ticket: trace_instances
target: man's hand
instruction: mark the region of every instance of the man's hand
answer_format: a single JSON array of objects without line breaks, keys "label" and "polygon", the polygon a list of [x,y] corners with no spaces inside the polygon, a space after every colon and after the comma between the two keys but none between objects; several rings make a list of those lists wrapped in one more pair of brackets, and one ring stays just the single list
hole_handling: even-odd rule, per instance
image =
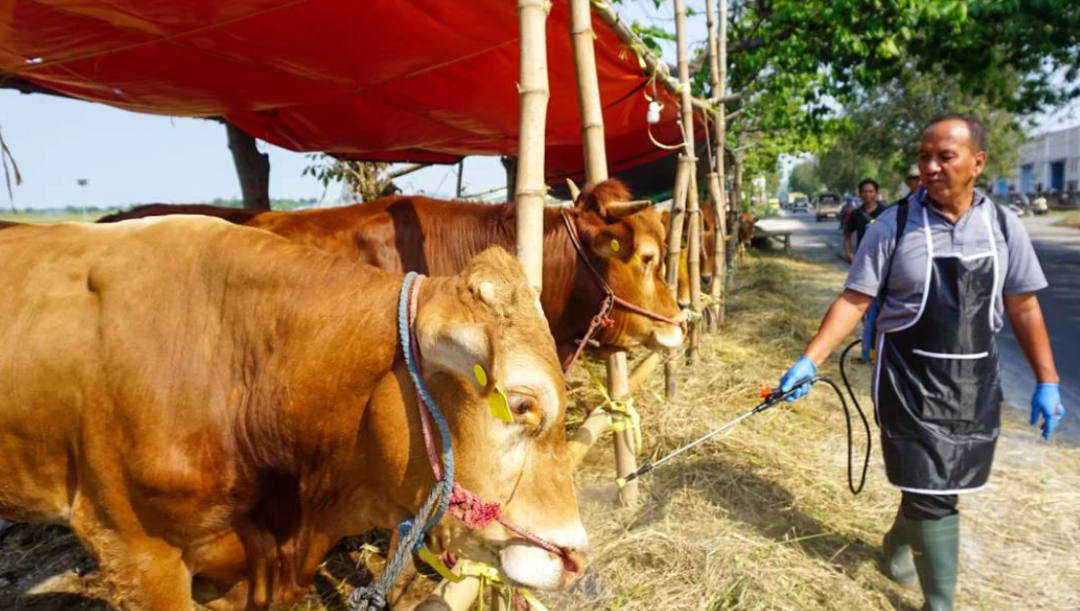
[{"label": "man's hand", "polygon": [[1031,401],[1031,417],[1030,424],[1033,426],[1039,423],[1040,415],[1043,419],[1042,430],[1044,439],[1049,439],[1061,418],[1065,415],[1065,409],[1061,403],[1059,384],[1055,383],[1039,383],[1036,388]]},{"label": "man's hand", "polygon": [[810,391],[811,387],[809,380],[816,374],[817,366],[807,357],[803,356],[783,375],[780,381],[780,389],[782,393],[791,390],[799,381],[806,380],[806,383],[802,384],[794,394],[785,400],[790,403],[804,396]]}]

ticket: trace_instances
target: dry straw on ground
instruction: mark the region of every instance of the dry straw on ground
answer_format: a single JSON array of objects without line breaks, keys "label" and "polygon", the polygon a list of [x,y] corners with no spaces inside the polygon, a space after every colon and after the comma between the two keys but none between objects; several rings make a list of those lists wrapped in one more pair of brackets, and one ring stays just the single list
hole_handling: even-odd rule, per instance
[{"label": "dry straw on ground", "polygon": [[[552,611],[635,610],[663,611],[919,609],[918,590],[904,590],[876,572],[881,535],[891,522],[900,495],[885,483],[876,437],[866,490],[856,499],[847,490],[847,450],[843,415],[832,392],[819,386],[805,400],[763,413],[642,479],[642,505],[627,510],[616,505],[612,453],[606,436],[590,453],[577,475],[582,512],[593,544],[586,576],[567,592],[540,594]],[[963,547],[958,608],[984,610],[1080,610],[1080,450],[1037,440],[1035,430],[1010,422],[1000,444],[991,488],[962,500]],[[703,363],[693,369],[681,368],[678,398],[667,403],[662,397],[662,376],[655,376],[636,400],[643,417],[646,456],[660,456],[740,414],[757,402],[761,387],[773,385],[786,366],[798,356],[844,278],[837,267],[820,263],[764,256],[751,259],[741,271],[729,303],[729,323],[718,336],[707,335],[702,345]],[[82,554],[68,531],[19,528],[33,546],[19,546],[10,534],[0,545],[0,581],[0,609],[105,609],[78,597],[51,595],[31,607],[13,597],[52,572],[29,572],[35,567],[66,567],[86,561],[57,558]],[[294,610],[337,609],[361,576],[353,567],[379,564],[369,546],[351,540],[328,559],[313,593]],[[570,380],[573,417],[600,403],[600,395],[580,369]],[[866,408],[869,368],[853,363],[850,370]],[[421,580],[412,587],[415,596],[432,587],[434,580]],[[822,372],[839,379],[834,357]],[[855,440],[861,454],[864,442],[860,424]]]}]

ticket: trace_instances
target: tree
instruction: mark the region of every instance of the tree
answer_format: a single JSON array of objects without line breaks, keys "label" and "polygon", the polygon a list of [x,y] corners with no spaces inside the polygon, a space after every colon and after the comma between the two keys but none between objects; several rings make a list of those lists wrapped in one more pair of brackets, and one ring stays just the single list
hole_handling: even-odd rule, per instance
[{"label": "tree", "polygon": [[[986,176],[1007,176],[1013,173],[1022,137],[1016,116],[994,104],[1010,87],[987,95],[965,91],[958,80],[945,75],[941,67],[926,73],[917,73],[913,69],[881,86],[866,90],[849,108],[842,128],[835,143],[817,160],[817,176],[832,189],[853,190],[858,181],[865,177],[875,178],[884,186],[899,185],[906,168],[916,161],[920,131],[935,115],[947,112],[959,112],[971,114],[982,120],[987,128],[989,146]],[[1014,83],[1010,89],[1018,96],[1020,84]]]},{"label": "tree", "polygon": [[817,173],[817,169],[813,161],[804,161],[793,168],[788,180],[789,190],[801,192],[811,196],[815,195],[822,191],[822,183]]},{"label": "tree", "polygon": [[394,193],[397,189],[392,181],[392,177],[386,176],[386,171],[391,164],[380,162],[366,162],[340,159],[323,153],[307,155],[314,163],[303,170],[302,175],[314,177],[322,183],[325,189],[332,182],[343,182],[352,197],[362,201],[368,201]]}]

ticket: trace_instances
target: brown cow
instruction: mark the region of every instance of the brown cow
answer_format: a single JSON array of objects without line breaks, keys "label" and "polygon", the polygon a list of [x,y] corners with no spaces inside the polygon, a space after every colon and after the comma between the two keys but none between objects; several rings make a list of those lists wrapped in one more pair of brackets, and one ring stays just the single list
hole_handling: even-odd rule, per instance
[{"label": "brown cow", "polygon": [[[288,212],[264,212],[253,216],[244,224],[274,232],[298,242],[305,243],[392,271],[414,271],[437,276],[458,273],[472,256],[492,244],[513,251],[517,242],[514,205],[489,205],[444,201],[424,197],[394,196],[349,206]],[[666,231],[657,212],[649,206],[625,206],[631,196],[618,180],[609,180],[582,191],[569,214],[587,255],[616,295],[641,308],[679,322],[683,315],[664,283],[663,264]],[[604,297],[603,289],[573,245],[560,208],[546,208],[544,215],[544,261],[541,303],[564,363],[586,333]],[[644,345],[654,350],[673,351],[683,343],[681,326],[650,318],[617,306],[611,314],[611,322],[594,337],[604,347],[622,349]],[[140,215],[169,214],[168,206],[144,209]],[[202,213],[220,216],[235,209],[204,208]],[[103,222],[124,219],[115,216]]]},{"label": "brown cow", "polygon": [[[96,558],[113,600],[126,610],[190,611],[192,598],[220,610],[257,609],[294,600],[308,589],[324,555],[340,538],[378,527],[391,528],[414,513],[433,483],[412,386],[395,331],[401,277],[259,231],[204,217],[185,216],[104,226],[73,224],[13,227],[0,232],[3,294],[0,325],[0,409],[0,518],[69,524]],[[469,532],[456,518],[444,518],[430,537],[433,545],[498,565],[510,580],[538,588],[563,587],[579,573],[586,540],[577,509],[566,442],[564,381],[547,328],[518,262],[499,248],[476,255],[457,275],[427,279],[420,288],[415,326],[425,382],[448,419],[460,483],[486,501],[501,502],[503,515],[568,551],[564,559],[526,542],[495,522]],[[496,420],[486,402],[497,382],[508,398],[513,422]],[[481,389],[472,370],[477,363],[490,374]]]},{"label": "brown cow", "polygon": [[201,204],[173,204],[156,203],[137,206],[128,211],[118,212],[104,216],[95,222],[100,223],[112,223],[141,218],[180,214],[209,216],[223,219],[229,222],[237,224],[244,224],[254,216],[265,211],[256,209],[227,207]]},{"label": "brown cow", "polygon": [[737,227],[737,238],[736,265],[742,264],[748,248],[751,246],[754,234],[755,226],[755,218],[753,214],[749,213],[744,213],[739,216]]}]

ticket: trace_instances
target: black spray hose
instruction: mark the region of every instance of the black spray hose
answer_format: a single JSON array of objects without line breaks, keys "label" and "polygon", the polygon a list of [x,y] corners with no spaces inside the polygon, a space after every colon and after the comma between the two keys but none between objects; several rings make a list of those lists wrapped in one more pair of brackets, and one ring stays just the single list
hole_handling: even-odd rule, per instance
[{"label": "black spray hose", "polygon": [[868,469],[868,465],[872,442],[871,431],[866,417],[852,389],[846,370],[846,362],[848,353],[856,346],[862,343],[862,339],[857,339],[847,346],[841,353],[839,365],[841,376],[846,389],[863,423],[867,440],[862,473],[858,488],[854,486],[852,474],[853,468],[853,441],[851,419],[845,398],[835,383],[830,380],[825,380],[836,392],[841,401],[845,414],[848,442],[848,470],[849,488],[855,496],[863,489]]},{"label": "black spray hose", "polygon": [[777,389],[763,391],[763,401],[748,412],[658,459],[644,465],[634,472],[616,480],[617,485],[621,488],[670,460],[715,436],[735,426],[745,420],[774,406],[796,393],[799,387],[808,384],[825,383],[834,390],[841,403],[845,416],[848,450],[848,483],[850,491],[857,496],[864,487],[867,473],[872,440],[868,421],[851,387],[846,374],[845,362],[848,352],[863,340],[856,340],[842,351],[840,362],[840,370],[845,386],[865,429],[867,441],[862,471],[858,486],[854,483],[854,442],[850,410],[843,393],[834,381],[828,378],[821,376],[801,380],[785,393]]}]

